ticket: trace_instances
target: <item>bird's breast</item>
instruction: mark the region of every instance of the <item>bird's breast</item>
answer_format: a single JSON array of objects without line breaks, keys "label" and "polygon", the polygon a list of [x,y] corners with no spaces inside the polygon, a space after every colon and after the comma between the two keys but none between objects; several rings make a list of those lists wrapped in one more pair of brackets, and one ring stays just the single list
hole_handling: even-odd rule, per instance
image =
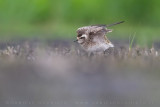
[{"label": "bird's breast", "polygon": [[114,47],[112,43],[107,43],[109,44],[103,43],[99,43],[92,45],[88,46],[88,48],[86,50],[90,52],[97,52],[104,51],[111,47]]}]

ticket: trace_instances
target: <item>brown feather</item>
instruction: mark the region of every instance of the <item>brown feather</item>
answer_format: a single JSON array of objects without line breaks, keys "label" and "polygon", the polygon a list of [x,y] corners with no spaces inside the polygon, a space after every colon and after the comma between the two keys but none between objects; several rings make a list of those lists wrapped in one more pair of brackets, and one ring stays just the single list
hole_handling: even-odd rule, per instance
[{"label": "brown feather", "polygon": [[113,31],[110,29],[105,28],[105,26],[86,26],[84,27],[78,28],[77,33],[78,35],[77,36],[79,37],[84,34],[86,34],[90,36],[91,35],[95,36],[94,35],[96,36],[98,35],[102,36],[109,32]]}]

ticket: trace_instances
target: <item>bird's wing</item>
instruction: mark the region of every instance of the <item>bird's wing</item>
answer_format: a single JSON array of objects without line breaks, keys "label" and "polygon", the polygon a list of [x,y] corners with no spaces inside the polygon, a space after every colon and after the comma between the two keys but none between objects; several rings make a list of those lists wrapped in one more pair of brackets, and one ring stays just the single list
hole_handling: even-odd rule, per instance
[{"label": "bird's wing", "polygon": [[85,26],[80,28],[79,27],[77,31],[78,35],[85,34],[83,33],[88,34],[86,33],[90,34],[88,33],[95,34],[97,33],[97,35],[104,35],[109,32],[113,32],[112,31],[111,29],[107,29],[106,27],[111,27],[111,26],[119,24],[124,23],[124,21],[119,21],[121,22],[112,23],[114,24],[104,25],[97,25]]},{"label": "bird's wing", "polygon": [[80,28],[79,27],[77,31],[78,35],[82,36],[80,35],[85,34],[86,34],[90,36],[104,36],[106,33],[111,32],[113,31],[111,29],[107,29],[105,25],[92,25],[90,26],[85,26]]},{"label": "bird's wing", "polygon": [[103,37],[108,33],[113,31],[110,29],[108,29],[104,26],[91,26],[91,28],[92,29],[88,30],[89,34],[88,32],[89,36],[101,36]]}]

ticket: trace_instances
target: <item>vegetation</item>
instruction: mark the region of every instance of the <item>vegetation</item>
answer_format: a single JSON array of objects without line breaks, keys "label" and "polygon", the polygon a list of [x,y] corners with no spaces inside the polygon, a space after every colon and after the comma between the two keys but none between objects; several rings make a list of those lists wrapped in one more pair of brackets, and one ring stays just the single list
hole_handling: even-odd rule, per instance
[{"label": "vegetation", "polygon": [[61,0],[6,0],[0,0],[0,22],[1,24],[0,29],[0,33],[1,39],[9,37],[13,38],[18,37],[22,37],[55,38],[59,37],[72,38],[76,37],[75,31],[78,27],[91,24],[109,24],[118,21],[124,20],[127,21],[123,24],[114,27],[115,31],[109,35],[109,38],[117,39],[118,38],[128,39],[131,34],[137,32],[135,40],[138,44],[143,45],[148,43],[152,44],[152,42],[160,40],[158,36],[160,32],[159,30],[160,20],[159,22],[160,16],[159,11],[160,9],[159,4],[160,6],[160,1],[154,0],[151,1],[149,0],[102,0]]},{"label": "vegetation", "polygon": [[85,52],[79,50],[79,48],[74,46],[68,42],[63,42],[63,44],[56,45],[56,40],[50,44],[41,45],[43,44],[34,41],[32,42],[25,41],[23,43],[15,45],[13,44],[9,47],[0,50],[0,75],[1,79],[0,84],[0,92],[3,93],[0,97],[1,99],[0,107],[9,107],[7,106],[17,107],[17,105],[21,107],[31,106],[32,107],[51,107],[55,106],[64,107],[78,107],[82,106],[89,107],[128,107],[132,106],[133,107],[138,105],[140,107],[158,107],[159,105],[160,98],[158,93],[160,93],[160,75],[160,50],[137,48],[133,48],[129,55],[128,47],[119,47],[115,48],[114,52],[109,54],[106,53],[102,55],[94,55],[89,58]]}]

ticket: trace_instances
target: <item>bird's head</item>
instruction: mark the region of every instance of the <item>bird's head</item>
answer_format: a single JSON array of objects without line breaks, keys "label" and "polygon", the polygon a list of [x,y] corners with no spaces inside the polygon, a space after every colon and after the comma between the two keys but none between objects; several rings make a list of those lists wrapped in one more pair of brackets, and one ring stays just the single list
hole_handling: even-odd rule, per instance
[{"label": "bird's head", "polygon": [[84,42],[87,41],[88,37],[88,35],[84,33],[78,33],[77,38],[78,39],[76,41],[80,44],[86,43]]}]

